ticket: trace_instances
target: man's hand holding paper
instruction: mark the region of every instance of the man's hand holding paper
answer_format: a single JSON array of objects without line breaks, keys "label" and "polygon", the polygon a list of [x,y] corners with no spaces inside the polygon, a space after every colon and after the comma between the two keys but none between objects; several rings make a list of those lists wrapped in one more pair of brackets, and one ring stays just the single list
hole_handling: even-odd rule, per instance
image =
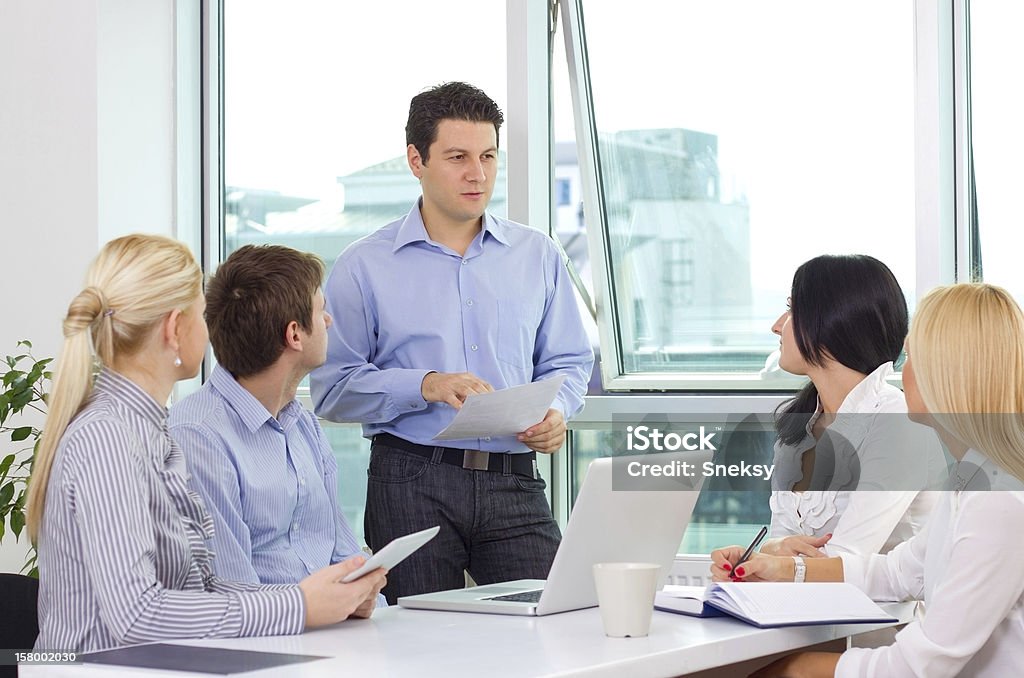
[{"label": "man's hand holding paper", "polygon": [[551,407],[542,421],[517,435],[517,439],[536,452],[548,454],[552,454],[561,448],[565,441],[567,427],[561,411]]},{"label": "man's hand holding paper", "polygon": [[549,453],[558,449],[565,434],[565,424],[562,414],[550,407],[566,377],[561,375],[553,378],[491,392],[468,394],[451,423],[434,438],[439,441],[514,435],[522,442],[536,451]]}]

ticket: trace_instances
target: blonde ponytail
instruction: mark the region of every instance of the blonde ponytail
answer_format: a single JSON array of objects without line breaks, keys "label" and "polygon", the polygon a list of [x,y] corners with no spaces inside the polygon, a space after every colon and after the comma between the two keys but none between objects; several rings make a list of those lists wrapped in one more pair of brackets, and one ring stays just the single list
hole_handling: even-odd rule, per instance
[{"label": "blonde ponytail", "polygon": [[89,399],[96,365],[112,366],[116,357],[132,355],[141,349],[152,328],[174,309],[186,309],[198,298],[202,288],[201,271],[190,251],[180,242],[162,236],[130,235],[111,241],[101,251],[91,265],[86,280],[86,287],[72,300],[63,323],[64,344],[59,357],[48,407],[48,413],[28,488],[27,523],[29,538],[37,543],[45,505],[48,482],[56,451],[70,423]]}]

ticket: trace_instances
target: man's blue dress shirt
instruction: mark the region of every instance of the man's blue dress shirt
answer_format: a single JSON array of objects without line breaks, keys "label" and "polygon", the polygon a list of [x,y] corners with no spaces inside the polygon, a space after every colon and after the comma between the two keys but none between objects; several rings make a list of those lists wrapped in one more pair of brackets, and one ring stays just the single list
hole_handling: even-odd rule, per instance
[{"label": "man's blue dress shirt", "polygon": [[333,453],[315,416],[293,399],[276,418],[226,370],[218,365],[202,388],[171,408],[168,429],[184,454],[192,486],[199,492],[216,523],[212,546],[215,556],[213,567],[219,577],[238,581],[270,583],[295,583],[320,568],[362,553],[350,528],[339,509],[337,494],[337,468]]},{"label": "man's blue dress shirt", "polygon": [[[485,213],[483,227],[463,256],[429,238],[417,203],[407,215],[353,244],[338,257],[325,286],[327,309],[333,317],[326,363],[311,374],[311,393],[318,415],[334,421],[361,422],[366,438],[385,431],[416,443],[427,444],[454,418],[455,410],[447,404],[424,402],[420,385],[427,372],[470,372],[489,382],[497,390],[563,374],[567,377],[553,405],[568,419],[581,409],[594,358],[564,261],[552,240],[534,229]],[[527,452],[527,447],[511,436],[444,442],[445,446],[492,451]]]}]

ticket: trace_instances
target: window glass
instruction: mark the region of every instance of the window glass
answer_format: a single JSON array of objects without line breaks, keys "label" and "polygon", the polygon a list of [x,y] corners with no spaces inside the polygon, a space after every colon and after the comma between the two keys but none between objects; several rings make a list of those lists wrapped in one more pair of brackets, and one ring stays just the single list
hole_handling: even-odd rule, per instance
[{"label": "window glass", "polygon": [[973,253],[982,279],[1005,287],[1019,301],[1024,300],[1024,277],[1021,273],[1019,260],[1024,247],[1024,230],[1019,225],[1019,207],[1016,197],[1024,180],[1024,168],[1019,160],[1024,154],[1024,90],[1019,77],[1019,64],[1024,63],[1024,48],[1019,39],[1019,27],[1024,24],[1024,4],[1003,2],[996,0],[972,0],[970,4],[970,91],[973,151],[975,166],[980,252]]},{"label": "window glass", "polygon": [[[407,166],[404,130],[410,99],[423,89],[451,80],[465,80],[483,89],[505,110],[506,84],[505,9],[503,2],[393,0],[386,5],[315,0],[282,3],[272,0],[224,0],[224,85],[225,193],[224,256],[248,243],[278,243],[319,254],[329,265],[348,244],[408,212],[419,194],[419,185]],[[504,152],[500,153],[500,176],[489,208],[496,214],[505,215]]]},{"label": "window glass", "polygon": [[802,262],[824,253],[865,253],[889,264],[911,302],[915,296],[914,87],[914,20],[912,3],[875,0],[854,3],[654,0],[641,12],[624,12],[614,3],[583,1],[583,16],[607,226],[607,260],[612,282],[612,309],[624,373],[758,374],[779,342],[769,329],[784,307],[793,273]]},{"label": "window glass", "polygon": [[[706,479],[679,549],[679,553],[705,554],[716,548],[731,544],[748,543],[761,527],[771,523],[771,511],[769,506],[770,486],[767,481],[741,482],[723,478]],[[573,453],[570,471],[570,488],[572,501],[577,497],[588,465],[596,458],[608,455],[610,450],[620,448],[622,444],[622,426],[615,432],[610,424],[588,428],[576,428],[571,432]],[[772,448],[775,436],[770,432],[755,431],[745,434],[745,439],[732,444],[743,447],[742,458],[750,464],[772,464]]]}]

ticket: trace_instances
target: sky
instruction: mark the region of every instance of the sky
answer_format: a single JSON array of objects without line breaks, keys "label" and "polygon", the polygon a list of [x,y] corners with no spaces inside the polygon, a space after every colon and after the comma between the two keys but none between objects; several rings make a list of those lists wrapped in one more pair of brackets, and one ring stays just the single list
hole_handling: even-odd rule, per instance
[{"label": "sky", "polygon": [[[672,0],[631,5],[595,0],[584,3],[597,123],[601,132],[677,126],[717,134],[724,197],[743,196],[750,205],[751,275],[756,294],[784,295],[796,266],[821,252],[871,254],[888,263],[907,292],[915,288],[914,107],[914,15],[911,1],[869,0],[853,3]],[[480,86],[506,109],[505,0],[391,0],[387,3],[316,1],[227,0],[225,6],[226,177],[228,184],[312,197],[331,196],[337,177],[404,153],[404,125],[410,97],[424,88],[448,80],[465,80]],[[1016,74],[1024,49],[1010,32],[1024,20],[1024,3],[972,1],[975,145],[986,274],[1024,298],[1024,277],[1015,270],[1024,242],[1015,201],[1023,173],[1017,158],[1024,156],[1024,91]],[[554,120],[556,141],[573,139],[566,67],[557,55],[554,64]]]}]

